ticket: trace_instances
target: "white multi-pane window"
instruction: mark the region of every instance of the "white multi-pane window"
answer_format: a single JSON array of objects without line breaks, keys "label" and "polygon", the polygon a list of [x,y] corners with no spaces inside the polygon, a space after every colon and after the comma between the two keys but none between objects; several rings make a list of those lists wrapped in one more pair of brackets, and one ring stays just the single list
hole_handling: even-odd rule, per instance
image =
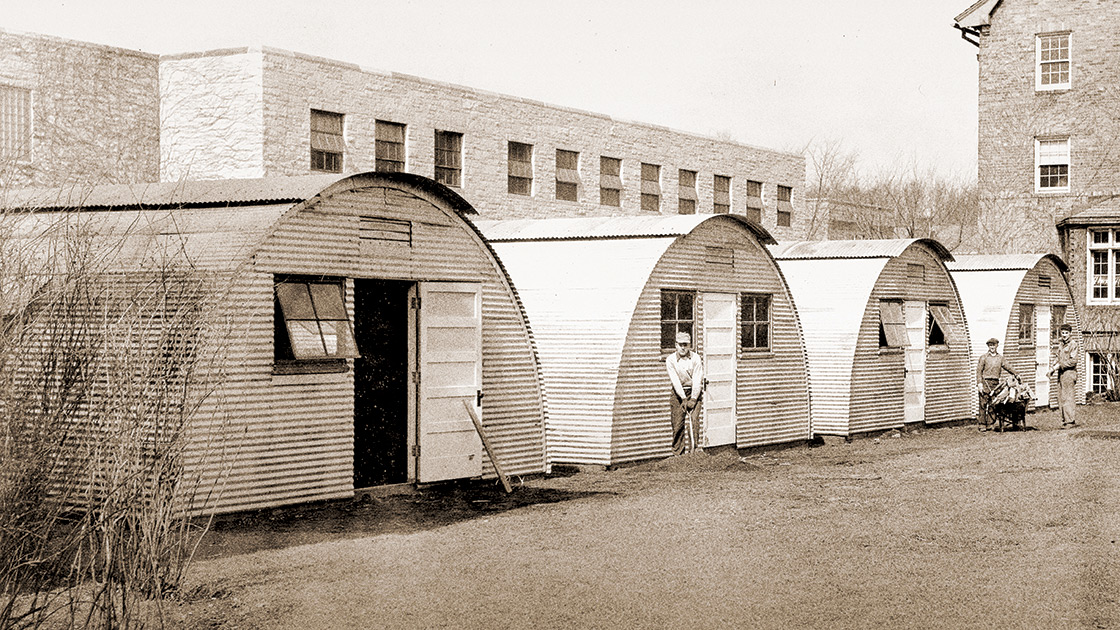
[{"label": "white multi-pane window", "polygon": [[1069,181],[1070,161],[1070,143],[1069,138],[1035,139],[1035,160],[1036,164],[1035,175],[1036,192],[1068,192],[1070,188]]},{"label": "white multi-pane window", "polygon": [[1070,32],[1041,34],[1036,36],[1036,90],[1046,90],[1069,89],[1070,85]]},{"label": "white multi-pane window", "polygon": [[1120,303],[1120,229],[1095,229],[1089,231],[1087,265],[1088,265],[1087,302],[1097,304]]},{"label": "white multi-pane window", "polygon": [[31,161],[32,122],[31,107],[31,94],[30,90],[0,84],[0,160],[20,162]]},{"label": "white multi-pane window", "polygon": [[1090,353],[1091,391],[1102,394],[1110,389],[1112,384],[1109,375],[1109,363],[1108,356],[1097,353]]}]

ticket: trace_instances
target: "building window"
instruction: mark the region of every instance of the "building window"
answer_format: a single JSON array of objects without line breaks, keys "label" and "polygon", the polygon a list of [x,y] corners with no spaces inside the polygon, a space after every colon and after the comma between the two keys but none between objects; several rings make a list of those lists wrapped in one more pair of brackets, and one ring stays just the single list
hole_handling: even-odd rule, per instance
[{"label": "building window", "polygon": [[741,349],[746,350],[770,350],[770,331],[771,327],[770,316],[771,295],[762,294],[742,294],[741,299]]},{"label": "building window", "polygon": [[342,172],[345,146],[343,132],[343,114],[311,109],[310,114],[310,127],[311,131],[310,144],[311,149],[310,158],[310,166],[311,170],[337,173]]},{"label": "building window", "polygon": [[881,300],[879,306],[879,348],[903,348],[909,346],[903,313],[903,305],[901,301],[887,300]]},{"label": "building window", "polygon": [[435,130],[435,180],[444,185],[457,188],[461,186],[462,178],[462,146],[463,134],[455,132]]},{"label": "building window", "polygon": [[1036,36],[1036,90],[1070,89],[1070,32],[1043,34]]},{"label": "building window", "polygon": [[1120,301],[1120,229],[1099,229],[1089,231],[1088,279],[1089,277],[1087,302],[1099,304]]},{"label": "building window", "polygon": [[663,351],[671,351],[675,349],[675,340],[677,332],[685,332],[693,336],[695,293],[691,292],[662,290],[661,295],[661,347]]},{"label": "building window", "polygon": [[1033,304],[1020,303],[1019,308],[1018,337],[1020,347],[1024,346],[1033,347],[1035,344],[1035,308]]},{"label": "building window", "polygon": [[927,341],[930,346],[944,346],[953,347],[966,345],[965,338],[958,326],[952,312],[947,304],[929,304],[928,335]]},{"label": "building window", "polygon": [[405,138],[406,132],[405,125],[388,121],[376,120],[375,125],[375,171],[380,172],[405,172]]},{"label": "building window", "polygon": [[32,125],[31,104],[31,90],[10,86],[0,86],[0,160],[7,162],[29,162],[31,158]]},{"label": "building window", "polygon": [[275,371],[279,373],[336,372],[347,369],[345,359],[358,357],[352,325],[345,307],[343,280],[338,279],[286,277],[277,279],[275,284],[274,315],[274,349]]},{"label": "building window", "polygon": [[762,182],[751,180],[746,180],[746,215],[748,219],[760,225],[762,224],[763,192],[763,187]]},{"label": "building window", "polygon": [[510,141],[508,145],[508,167],[507,190],[510,194],[531,195],[533,176],[532,158],[533,152],[533,145]]},{"label": "building window", "polygon": [[696,187],[696,180],[697,172],[680,168],[678,178],[678,210],[679,214],[696,214],[696,207],[698,199]]},{"label": "building window", "polygon": [[1108,356],[1098,353],[1089,353],[1091,377],[1091,389],[1093,393],[1103,394],[1111,389],[1112,384],[1109,374],[1110,362]]},{"label": "building window", "polygon": [[1069,192],[1070,143],[1068,138],[1062,139],[1036,139],[1035,144],[1036,179],[1036,192]]},{"label": "building window", "polygon": [[717,214],[725,213],[729,213],[731,208],[731,177],[719,175],[714,175],[713,182],[713,212]]},{"label": "building window", "polygon": [[1051,329],[1050,334],[1052,342],[1057,342],[1060,338],[1060,327],[1066,320],[1067,306],[1063,305],[1053,305],[1051,308]]},{"label": "building window", "polygon": [[579,152],[557,149],[556,154],[556,199],[568,201],[579,201],[579,187],[580,181],[578,169],[579,161]]},{"label": "building window", "polygon": [[788,186],[777,185],[777,200],[778,204],[777,213],[777,225],[781,227],[790,227],[792,223],[792,215],[793,209],[791,204],[792,194],[792,188]]},{"label": "building window", "polygon": [[621,159],[601,156],[600,161],[600,205],[616,207],[621,206],[621,196],[622,184],[620,176],[621,168]]},{"label": "building window", "polygon": [[660,183],[660,165],[641,163],[641,209],[644,211],[659,212],[660,208],[660,196],[661,192]]}]

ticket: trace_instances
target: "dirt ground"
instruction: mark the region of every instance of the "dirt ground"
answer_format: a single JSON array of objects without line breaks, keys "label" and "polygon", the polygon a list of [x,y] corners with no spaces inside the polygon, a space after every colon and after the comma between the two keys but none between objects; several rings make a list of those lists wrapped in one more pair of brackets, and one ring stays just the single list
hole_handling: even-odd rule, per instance
[{"label": "dirt ground", "polygon": [[492,483],[451,485],[406,495],[248,515],[219,522],[205,538],[181,599],[170,607],[174,628],[717,628],[1120,628],[1120,405],[1081,407],[1081,428],[1062,431],[1052,411],[1027,416],[1032,431],[978,434],[974,426],[945,427],[749,453],[698,454],[628,467],[520,480],[508,498]]}]

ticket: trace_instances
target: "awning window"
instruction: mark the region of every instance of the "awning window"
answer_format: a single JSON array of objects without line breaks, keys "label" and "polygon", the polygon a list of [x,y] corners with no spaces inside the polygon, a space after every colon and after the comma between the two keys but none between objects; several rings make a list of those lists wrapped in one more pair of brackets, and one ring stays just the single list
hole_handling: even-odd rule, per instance
[{"label": "awning window", "polygon": [[894,301],[881,301],[879,306],[880,322],[882,333],[881,346],[902,348],[909,345],[902,308],[902,303]]},{"label": "awning window", "polygon": [[343,300],[342,284],[332,282],[310,282],[286,281],[276,284],[276,296],[284,322],[294,359],[299,360],[355,358],[359,356],[355,345],[353,331]]}]

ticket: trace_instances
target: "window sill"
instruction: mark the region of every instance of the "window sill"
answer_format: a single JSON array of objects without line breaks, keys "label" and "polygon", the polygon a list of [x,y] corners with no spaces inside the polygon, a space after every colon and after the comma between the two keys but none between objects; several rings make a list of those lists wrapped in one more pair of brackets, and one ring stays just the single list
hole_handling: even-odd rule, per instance
[{"label": "window sill", "polygon": [[1045,86],[1036,85],[1036,94],[1048,94],[1063,93],[1071,91],[1071,84],[1064,84]]},{"label": "window sill", "polygon": [[761,359],[772,358],[776,355],[772,348],[768,348],[750,349],[740,348],[739,353],[739,358],[750,359]]},{"label": "window sill", "polygon": [[349,372],[349,365],[345,359],[319,359],[321,360],[289,361],[276,361],[273,366],[272,376],[304,375],[311,374],[337,374]]},{"label": "window sill", "polygon": [[1035,194],[1040,195],[1050,196],[1063,195],[1070,195],[1070,190],[1068,187],[1059,189],[1041,189],[1036,187]]}]

